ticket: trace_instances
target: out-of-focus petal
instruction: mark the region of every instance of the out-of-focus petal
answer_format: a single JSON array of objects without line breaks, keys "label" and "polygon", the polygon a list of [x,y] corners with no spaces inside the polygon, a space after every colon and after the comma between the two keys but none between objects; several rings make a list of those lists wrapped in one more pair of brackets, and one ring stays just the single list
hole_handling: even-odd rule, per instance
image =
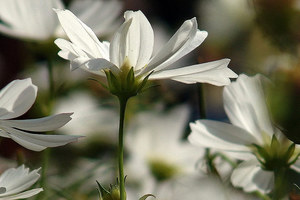
[{"label": "out-of-focus petal", "polygon": [[267,193],[270,192],[273,187],[274,180],[274,176],[273,172],[269,171],[262,170],[260,166],[260,164],[256,159],[252,159],[241,163],[233,172],[231,176],[231,180],[232,184],[236,187],[242,187],[244,191],[248,192],[259,191],[263,193]]},{"label": "out-of-focus petal", "polygon": [[300,173],[300,159],[298,159],[292,166],[291,164],[291,168],[297,172]]},{"label": "out-of-focus petal", "polygon": [[189,84],[200,82],[208,83],[219,86],[227,85],[231,82],[229,78],[235,78],[238,76],[231,70],[227,66],[230,61],[229,59],[224,59],[220,60],[196,65],[190,66],[174,69],[166,70],[162,70],[156,73],[155,71],[148,79],[163,79],[170,78],[170,79]]},{"label": "out-of-focus petal", "polygon": [[[87,25],[92,28],[95,34],[100,36],[109,33],[115,29],[117,29],[118,24],[119,24],[117,19],[121,12],[122,6],[122,2],[117,0],[109,0],[111,1],[100,0],[94,1],[96,0],[75,0],[70,3],[69,10],[70,10],[82,21]],[[101,20],[101,23],[99,23],[99,20]]]},{"label": "out-of-focus petal", "polygon": [[0,91],[0,119],[8,119],[17,117],[23,114],[28,111],[33,104],[36,98],[37,92],[37,88],[32,82],[30,78],[26,79],[20,80],[15,80],[10,83]]},{"label": "out-of-focus petal", "polygon": [[11,36],[20,38],[38,40],[46,40],[50,38],[53,34],[58,24],[57,19],[51,8],[63,8],[63,3],[59,0],[50,0],[46,1],[34,0],[25,0],[27,1],[19,0],[10,0],[8,1],[4,0],[0,0],[0,18],[6,25],[0,24],[0,31]]}]

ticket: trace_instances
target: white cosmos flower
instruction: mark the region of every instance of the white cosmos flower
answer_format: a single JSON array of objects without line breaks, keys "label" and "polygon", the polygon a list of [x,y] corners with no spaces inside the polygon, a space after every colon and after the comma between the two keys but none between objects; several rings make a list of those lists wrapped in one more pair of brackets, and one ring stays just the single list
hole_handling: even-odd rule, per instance
[{"label": "white cosmos flower", "polygon": [[34,170],[30,172],[29,173],[29,168],[25,168],[23,164],[17,168],[11,168],[7,170],[0,175],[0,200],[11,200],[28,198],[37,194],[43,190],[42,188],[38,188],[25,191],[23,191],[27,189],[30,187],[38,180],[40,176],[38,173],[39,169]]},{"label": "white cosmos flower", "polygon": [[241,191],[233,189],[227,184],[221,181],[217,178],[212,176],[203,177],[199,177],[194,175],[195,176],[184,176],[179,179],[172,182],[168,182],[163,184],[158,188],[158,192],[155,193],[156,199],[161,200],[259,200],[253,196],[246,194]]},{"label": "white cosmos flower", "polygon": [[154,35],[152,27],[147,19],[141,11],[126,11],[124,15],[125,21],[116,32],[111,42],[100,42],[96,37],[93,31],[71,12],[67,10],[56,9],[58,17],[63,28],[70,40],[60,39],[54,41],[60,49],[59,55],[63,58],[71,61],[71,70],[76,69],[80,67],[95,74],[104,75],[103,69],[109,69],[117,75],[119,72],[132,67],[136,77],[145,77],[153,72],[148,79],[171,79],[185,83],[189,83],[204,82],[216,85],[226,85],[230,83],[230,78],[238,76],[227,67],[230,60],[226,59],[174,69],[168,69],[173,63],[193,50],[201,44],[207,36],[207,32],[198,30],[196,18],[185,21],[179,29],[167,43],[166,45],[161,48],[156,55],[152,56],[154,41]]},{"label": "white cosmos flower", "polygon": [[62,98],[57,99],[55,103],[56,104],[54,109],[56,113],[65,112],[71,109],[74,113],[71,121],[60,129],[60,132],[66,134],[70,135],[75,134],[84,134],[94,139],[93,136],[98,138],[100,137],[106,140],[111,141],[116,141],[116,134],[110,134],[117,132],[119,128],[114,124],[118,124],[118,113],[112,108],[108,108],[100,104],[96,100],[93,96],[88,93],[81,91],[77,91],[66,96]]},{"label": "white cosmos flower", "polygon": [[125,173],[128,177],[127,186],[130,187],[130,181],[137,182],[142,181],[140,188],[134,185],[134,189],[141,189],[137,192],[139,197],[146,193],[152,193],[159,183],[173,180],[186,175],[197,174],[197,175],[201,174],[196,169],[196,163],[203,157],[204,149],[200,150],[182,139],[185,128],[188,121],[189,109],[187,105],[181,105],[171,110],[166,113],[149,111],[140,113],[134,118],[129,126],[128,134],[126,134],[126,147],[128,150],[129,158],[125,164]]},{"label": "white cosmos flower", "polygon": [[71,142],[77,141],[79,136],[59,135],[50,135],[34,134],[29,132],[37,132],[52,131],[61,127],[71,120],[72,113],[65,113],[59,114],[37,119],[17,120],[13,120],[13,118],[19,117],[29,110],[29,109],[33,104],[36,98],[37,92],[37,87],[33,85],[30,78],[22,80],[15,80],[10,83],[0,91],[0,136],[10,138],[24,147],[36,151],[40,151],[48,147],[55,147],[64,145]]},{"label": "white cosmos flower", "polygon": [[[52,38],[50,37],[64,36],[64,32],[62,31],[56,16],[52,9],[55,8],[65,8],[61,0],[8,0],[0,0],[0,20],[3,20],[0,24],[0,32],[18,38],[36,40],[46,40]],[[69,9],[71,10],[82,20],[93,28],[97,34],[106,34],[116,27],[116,19],[120,12],[122,6],[119,1],[89,0],[76,0],[71,3]]]},{"label": "white cosmos flower", "polygon": [[[190,124],[192,131],[188,138],[191,143],[196,145],[208,147],[220,150],[226,151],[234,157],[243,161],[233,172],[231,176],[231,180],[234,186],[241,187],[248,192],[257,190],[261,192],[267,193],[272,190],[274,179],[273,171],[278,167],[287,166],[299,171],[300,163],[297,159],[299,151],[296,146],[295,151],[290,152],[287,158],[286,154],[291,144],[275,127],[270,120],[265,102],[265,99],[261,83],[260,76],[249,77],[245,75],[240,75],[237,80],[224,88],[223,97],[225,110],[232,124],[208,120],[200,120]],[[260,147],[268,152],[268,156],[265,157],[257,151]]]}]

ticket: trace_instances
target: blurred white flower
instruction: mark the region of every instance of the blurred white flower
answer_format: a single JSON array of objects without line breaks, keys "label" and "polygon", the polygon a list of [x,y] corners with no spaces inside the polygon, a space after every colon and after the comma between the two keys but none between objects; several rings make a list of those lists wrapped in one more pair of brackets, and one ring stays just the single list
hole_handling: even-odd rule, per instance
[{"label": "blurred white flower", "polygon": [[[64,34],[59,25],[57,17],[52,9],[55,8],[65,8],[61,0],[9,0],[0,0],[0,19],[3,21],[0,24],[0,32],[18,38],[34,40],[47,40],[53,37],[63,37]],[[116,19],[120,12],[122,6],[119,1],[89,0],[76,0],[71,3],[69,9],[71,10],[82,20],[90,26],[93,27],[97,35],[102,35],[112,31],[113,28],[117,26]]]},{"label": "blurred white flower", "polygon": [[166,113],[156,112],[144,112],[136,115],[129,127],[128,134],[126,134],[126,146],[128,150],[129,157],[125,164],[125,172],[128,176],[127,184],[129,188],[129,182],[137,182],[142,181],[138,193],[139,197],[146,193],[154,192],[156,185],[160,182],[177,179],[179,177],[191,174],[202,174],[196,170],[196,164],[198,160],[202,158],[204,150],[200,150],[183,140],[183,135],[189,116],[189,109],[187,105],[183,105],[175,108]]},{"label": "blurred white flower", "polygon": [[40,151],[48,147],[55,147],[64,145],[71,142],[77,141],[80,136],[56,135],[50,135],[34,134],[30,132],[52,131],[61,127],[70,121],[72,113],[65,113],[59,114],[37,119],[23,120],[12,120],[12,119],[20,116],[27,112],[33,104],[36,98],[37,92],[37,87],[32,83],[30,78],[22,80],[15,80],[10,83],[0,91],[0,136],[10,138],[24,147],[36,151]]},{"label": "blurred white flower", "polygon": [[[56,185],[61,190],[69,191],[73,195],[72,193],[81,194],[89,194],[89,197],[91,197],[90,194],[95,192],[96,186],[96,181],[98,181],[105,186],[111,184],[111,182],[116,180],[116,172],[113,159],[98,160],[87,158],[80,158],[77,162],[73,164],[71,168],[66,172],[59,176],[51,176],[49,181],[51,185]],[[95,193],[95,200],[99,195]]]},{"label": "blurred white flower", "polygon": [[0,175],[0,200],[11,200],[28,198],[37,194],[43,190],[42,188],[38,188],[25,191],[23,191],[27,189],[30,187],[38,180],[40,176],[38,173],[39,169],[34,170],[30,172],[29,173],[29,168],[25,168],[23,164],[17,168],[11,168],[7,170]]},{"label": "blurred white flower", "polygon": [[116,134],[118,130],[118,125],[117,127],[119,117],[118,116],[118,112],[112,108],[108,108],[100,105],[91,95],[85,92],[78,91],[59,99],[57,99],[56,104],[54,109],[56,113],[72,111],[74,113],[70,122],[60,129],[60,132],[70,135],[75,134],[83,135],[88,136],[104,137],[114,142],[117,138]]},{"label": "blurred white flower", "polygon": [[264,94],[261,83],[260,76],[249,77],[245,75],[240,75],[237,81],[225,87],[223,97],[225,110],[232,124],[208,120],[200,120],[190,124],[192,131],[188,138],[191,143],[203,147],[209,147],[225,151],[232,156],[243,161],[233,172],[231,176],[231,181],[234,186],[241,187],[247,192],[255,191],[257,190],[264,193],[268,193],[272,190],[274,183],[274,171],[283,167],[291,167],[299,172],[300,163],[298,158],[299,150],[294,148],[293,144],[285,138],[283,134],[271,123],[265,102]]},{"label": "blurred white flower", "polygon": [[201,20],[203,26],[211,35],[209,40],[216,42],[220,45],[221,44],[229,44],[232,40],[236,39],[237,35],[243,31],[248,30],[253,22],[255,14],[250,1],[246,0],[212,0],[208,1],[199,1],[200,8],[198,9],[199,17]]},{"label": "blurred white flower", "polygon": [[234,189],[228,185],[222,182],[217,178],[212,176],[204,177],[190,176],[186,176],[172,182],[167,182],[163,184],[159,187],[158,193],[155,194],[157,200],[163,200],[252,200],[259,199],[250,195]]},{"label": "blurred white flower", "polygon": [[149,79],[170,79],[186,83],[204,82],[220,86],[225,85],[230,83],[230,78],[238,76],[227,67],[230,60],[226,59],[174,69],[168,69],[172,64],[199,46],[207,36],[207,32],[198,30],[196,18],[185,21],[179,29],[168,42],[155,56],[152,56],[154,39],[153,29],[147,19],[141,11],[128,11],[124,13],[125,21],[114,35],[111,44],[107,41],[101,42],[98,40],[92,30],[79,19],[71,11],[57,9],[56,11],[61,24],[70,41],[58,38],[55,42],[60,49],[59,55],[63,58],[71,61],[71,69],[74,70],[80,67],[93,73],[104,76],[104,70],[110,70],[116,76],[120,76],[132,67],[136,78],[142,79],[149,75]]}]

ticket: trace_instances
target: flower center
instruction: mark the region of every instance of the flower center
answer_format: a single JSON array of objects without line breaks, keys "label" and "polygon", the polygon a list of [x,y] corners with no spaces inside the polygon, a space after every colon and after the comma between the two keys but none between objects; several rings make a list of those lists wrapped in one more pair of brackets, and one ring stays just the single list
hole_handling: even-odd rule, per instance
[{"label": "flower center", "polygon": [[0,187],[0,194],[4,194],[6,192],[6,188],[4,187]]},{"label": "flower center", "polygon": [[170,163],[163,159],[159,159],[158,158],[154,159],[150,159],[148,163],[149,165],[150,170],[154,177],[159,181],[163,181],[169,179],[173,177],[177,174],[180,173],[180,169],[176,166],[175,165]]}]

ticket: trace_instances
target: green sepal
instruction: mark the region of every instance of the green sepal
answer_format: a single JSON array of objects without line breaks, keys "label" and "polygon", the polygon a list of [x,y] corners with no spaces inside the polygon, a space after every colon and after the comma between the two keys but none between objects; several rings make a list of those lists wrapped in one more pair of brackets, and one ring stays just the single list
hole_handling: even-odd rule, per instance
[{"label": "green sepal", "polygon": [[131,87],[129,86],[135,84],[135,79],[133,67],[132,66],[128,72],[127,76],[126,77],[126,81],[127,85],[124,87]]},{"label": "green sepal", "polygon": [[289,147],[284,156],[284,159],[285,157],[287,161],[291,158],[295,150],[295,143],[292,143]]},{"label": "green sepal", "polygon": [[150,76],[153,72],[152,70],[143,80],[139,85],[137,91],[137,93],[140,93],[146,84]]},{"label": "green sepal", "polygon": [[98,190],[99,195],[99,199],[102,200],[103,200],[104,196],[111,194],[108,192],[110,191],[107,191],[97,180],[96,182],[98,186],[97,190]]},{"label": "green sepal", "polygon": [[272,137],[271,144],[271,149],[272,151],[276,151],[280,148],[280,144],[276,136],[275,137],[275,133]]},{"label": "green sepal", "polygon": [[96,81],[98,83],[103,87],[108,90],[109,90],[109,87],[107,85],[100,81],[96,79],[92,78],[88,78],[88,80]]},{"label": "green sepal", "polygon": [[263,161],[269,160],[270,157],[268,153],[265,148],[262,147],[256,144],[253,144],[253,145],[256,149],[259,156],[265,160]]},{"label": "green sepal", "polygon": [[153,195],[151,194],[147,194],[143,195],[140,199],[139,197],[139,200],[145,200],[149,197],[152,197],[157,198]]}]

